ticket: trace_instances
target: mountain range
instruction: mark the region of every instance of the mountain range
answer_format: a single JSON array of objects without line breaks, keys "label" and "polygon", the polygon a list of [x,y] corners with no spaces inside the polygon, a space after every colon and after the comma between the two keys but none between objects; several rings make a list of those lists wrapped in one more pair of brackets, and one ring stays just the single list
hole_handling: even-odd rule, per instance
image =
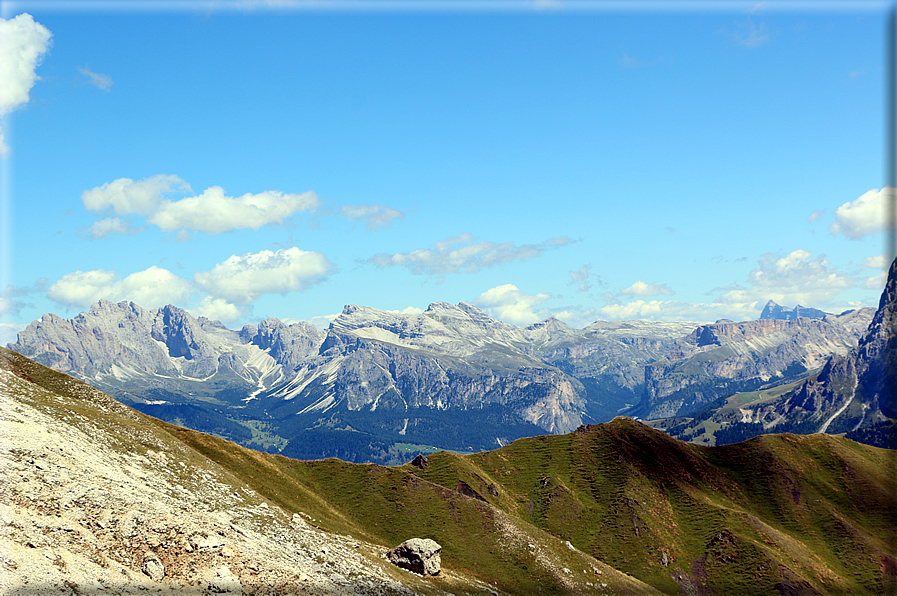
[{"label": "mountain range", "polygon": [[[2,538],[0,592],[12,596],[55,594],[256,594],[375,595],[687,594],[702,595],[885,594],[897,587],[895,453],[830,435],[763,435],[735,445],[708,447],[685,443],[630,418],[579,427],[570,433],[521,439],[498,449],[467,455],[441,451],[398,466],[349,463],[335,459],[300,461],[253,450],[136,412],[84,383],[0,347],[0,416],[3,422],[0,534]],[[424,577],[391,565],[385,551],[412,537],[434,540],[441,546],[441,573]]]},{"label": "mountain range", "polygon": [[349,304],[324,332],[305,322],[288,324],[273,318],[236,330],[170,305],[149,311],[131,302],[112,303],[102,300],[71,320],[48,313],[21,332],[10,348],[41,363],[82,380],[132,406],[161,419],[234,440],[244,445],[305,459],[335,456],[345,460],[398,463],[436,448],[476,451],[505,445],[520,437],[569,432],[583,424],[607,421],[620,414],[650,419],[694,416],[734,394],[801,380],[822,369],[831,355],[847,356],[858,344],[877,311],[871,307],[818,318],[770,318],[740,322],[723,320],[710,324],[698,322],[600,321],[578,330],[554,318],[522,328],[498,321],[470,304],[433,303],[420,315],[402,315]]},{"label": "mountain range", "polygon": [[844,354],[833,353],[822,368],[796,381],[768,387],[763,390],[739,392],[719,400],[715,404],[692,416],[653,421],[653,425],[677,437],[710,445],[736,442],[765,433],[779,432],[840,434],[863,443],[897,449],[897,298],[897,260],[891,266],[878,308],[856,347]]}]

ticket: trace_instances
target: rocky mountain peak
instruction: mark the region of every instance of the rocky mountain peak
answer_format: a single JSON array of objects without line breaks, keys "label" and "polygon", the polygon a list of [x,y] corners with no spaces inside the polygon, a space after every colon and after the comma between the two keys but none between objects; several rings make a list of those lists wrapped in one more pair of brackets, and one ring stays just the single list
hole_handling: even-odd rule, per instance
[{"label": "rocky mountain peak", "polygon": [[818,309],[803,306],[799,304],[793,308],[784,307],[779,305],[772,300],[769,300],[760,315],[760,320],[766,320],[770,319],[777,320],[793,320],[801,317],[815,319],[823,319],[828,313]]},{"label": "rocky mountain peak", "polygon": [[[878,310],[874,314],[865,332],[859,337],[857,346],[845,354],[833,354],[817,377],[808,379],[781,401],[758,409],[758,419],[764,423],[764,428],[771,428],[786,418],[796,420],[820,433],[840,433],[858,430],[897,417],[897,334],[894,329],[897,324],[897,259],[890,266],[887,283],[881,296]],[[839,317],[851,321],[855,313],[849,311]]]}]

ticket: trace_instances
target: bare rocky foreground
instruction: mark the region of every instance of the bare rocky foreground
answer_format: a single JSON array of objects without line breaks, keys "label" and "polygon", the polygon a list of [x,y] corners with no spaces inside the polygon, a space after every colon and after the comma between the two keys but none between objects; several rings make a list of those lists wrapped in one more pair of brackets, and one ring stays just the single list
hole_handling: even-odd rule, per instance
[{"label": "bare rocky foreground", "polygon": [[[2,421],[0,516],[0,592],[6,595],[58,594],[411,594],[417,591],[405,584],[424,581],[391,567],[383,557],[384,547],[318,531],[298,514],[291,516],[231,481],[223,470],[161,434],[148,431],[132,411],[87,386],[71,386],[81,392],[95,392],[88,403],[56,395],[5,370],[0,370],[0,414]],[[122,419],[136,422],[132,427],[120,425]],[[86,417],[85,407],[95,411]]]}]

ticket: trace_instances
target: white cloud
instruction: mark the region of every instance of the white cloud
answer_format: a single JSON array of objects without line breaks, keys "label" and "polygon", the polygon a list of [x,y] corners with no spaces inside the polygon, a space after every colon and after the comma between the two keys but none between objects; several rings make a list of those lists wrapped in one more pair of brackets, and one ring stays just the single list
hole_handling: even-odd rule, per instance
[{"label": "white cloud", "polygon": [[890,267],[891,261],[886,254],[878,255],[864,258],[864,267],[878,269],[886,269]]},{"label": "white cloud", "polygon": [[[135,215],[147,216],[148,222],[167,232],[178,231],[177,241],[189,240],[190,233],[199,231],[214,234],[240,229],[258,229],[264,225],[280,223],[297,212],[314,210],[320,201],[313,191],[297,194],[287,194],[276,191],[266,191],[256,194],[248,193],[236,198],[226,196],[220,186],[209,187],[202,194],[175,200],[167,199],[166,194],[191,192],[189,184],[177,176],[160,174],[138,181],[127,178],[121,178],[83,192],[81,197],[86,210],[101,212],[110,208],[118,215]],[[119,228],[107,229],[113,224],[111,220],[104,223],[97,222],[97,232],[119,231]]]},{"label": "white cloud", "polygon": [[100,299],[105,299],[115,302],[125,300],[132,301],[146,308],[151,308],[184,302],[193,291],[192,283],[162,268],[152,266],[145,270],[133,273],[122,279],[116,272],[103,270],[79,271],[65,274],[48,289],[47,297],[64,306],[86,308]]},{"label": "white cloud", "polygon": [[756,47],[764,44],[770,41],[770,34],[767,26],[765,22],[757,24],[750,20],[737,23],[735,30],[730,34],[738,45],[749,47]]},{"label": "white cloud", "polygon": [[879,291],[883,290],[887,282],[887,271],[882,271],[877,275],[868,277],[864,283],[863,287],[866,289],[876,290]]},{"label": "white cloud", "polygon": [[100,269],[85,272],[77,271],[63,275],[58,281],[51,285],[47,293],[47,297],[60,304],[70,306],[86,307],[102,298],[113,300],[114,289],[119,282],[119,277],[117,273]]},{"label": "white cloud", "polygon": [[472,273],[490,267],[518,260],[523,260],[538,256],[545,251],[569,244],[570,240],[565,237],[550,239],[540,244],[518,246],[511,242],[497,243],[485,241],[473,242],[473,235],[465,233],[436,243],[435,249],[419,249],[406,253],[387,254],[381,253],[367,259],[379,267],[402,266],[407,268],[414,274],[442,275],[460,272]]},{"label": "white cloud", "polygon": [[111,207],[117,215],[126,215],[130,214],[149,215],[157,210],[165,194],[190,190],[189,185],[176,175],[156,175],[140,181],[135,181],[128,178],[121,178],[86,191],[82,192],[81,199],[87,209],[93,211],[98,212]]},{"label": "white cloud", "polygon": [[45,293],[48,285],[46,278],[38,278],[31,286],[23,287],[15,287],[11,285],[7,285],[0,293],[0,315],[4,316],[11,315],[18,315],[19,311],[24,308],[34,306],[29,302],[25,302],[17,299],[26,296]]},{"label": "white cloud", "polygon": [[[46,27],[34,21],[31,15],[24,13],[8,20],[0,18],[0,117],[29,102],[29,93],[38,77],[35,72],[51,45],[52,34]],[[0,129],[0,156],[7,154],[9,150],[4,141],[3,131]]]},{"label": "white cloud", "polygon": [[798,304],[833,311],[837,309],[833,304],[833,300],[838,293],[855,286],[858,280],[842,274],[822,255],[815,257],[809,251],[798,249],[786,255],[767,253],[761,256],[758,261],[759,267],[749,271],[746,286],[738,285],[715,289],[719,293],[717,300],[720,304],[743,305],[753,305],[757,315],[764,304],[770,299],[781,305],[792,307]]},{"label": "white cloud", "polygon": [[807,217],[807,221],[810,222],[814,222],[818,220],[824,215],[825,211],[826,210],[815,210]]},{"label": "white cloud", "polygon": [[591,266],[587,264],[582,266],[578,271],[568,271],[568,272],[572,279],[572,283],[576,284],[580,291],[586,291],[590,289],[592,285],[588,282],[589,272]]},{"label": "white cloud", "polygon": [[423,309],[416,307],[410,306],[400,310],[389,310],[385,312],[393,313],[401,315],[415,315],[423,313],[424,311]]},{"label": "white cloud", "polygon": [[[327,329],[332,321],[339,316],[340,312],[335,314],[323,315],[312,317],[308,319],[303,319],[307,322],[311,324],[319,330],[323,330]],[[289,325],[298,322],[296,319],[283,319],[284,323]]]},{"label": "white cloud", "polygon": [[187,310],[194,316],[198,317],[201,316],[213,320],[221,321],[225,323],[231,322],[237,320],[242,316],[242,312],[240,308],[222,298],[215,298],[211,296],[205,296],[196,307]]},{"label": "white cloud", "polygon": [[639,296],[674,295],[674,292],[668,288],[666,284],[659,285],[646,283],[640,280],[639,280],[630,286],[621,290],[618,295]]},{"label": "white cloud", "polygon": [[495,318],[514,324],[519,325],[532,323],[544,319],[532,309],[551,297],[549,293],[542,293],[531,295],[521,292],[514,284],[505,284],[483,292],[473,303]]},{"label": "white cloud", "polygon": [[[713,321],[723,318],[739,321],[755,319],[767,301],[771,299],[782,305],[792,307],[799,304],[833,312],[841,312],[843,304],[832,301],[840,291],[865,283],[867,288],[880,289],[882,282],[878,276],[864,280],[847,277],[831,265],[824,255],[814,256],[808,251],[799,249],[785,255],[769,253],[762,255],[758,261],[758,267],[750,271],[745,285],[735,285],[713,289],[714,299],[708,303],[695,303],[672,300],[651,300],[639,299],[623,302],[613,295],[605,295],[608,304],[598,309],[599,318],[611,320],[644,319],[662,321],[690,320],[695,321]],[[638,284],[633,284],[630,295],[638,296]],[[877,262],[875,257],[866,262]]]},{"label": "white cloud", "polygon": [[176,275],[165,269],[153,266],[145,270],[134,273],[126,277],[121,284],[121,299],[127,299],[150,308],[172,304],[182,303],[189,297],[193,290],[192,284],[187,280]]},{"label": "white cloud", "polygon": [[836,210],[835,215],[837,221],[830,226],[831,233],[835,235],[839,233],[852,240],[858,240],[864,237],[882,231],[884,223],[884,201],[887,195],[893,201],[893,190],[886,187],[880,190],[873,189],[866,192],[854,201],[845,203]]},{"label": "white cloud", "polygon": [[760,267],[749,272],[748,279],[753,286],[748,293],[760,300],[772,299],[781,304],[789,305],[799,303],[809,307],[827,303],[838,292],[852,286],[852,280],[835,271],[823,255],[813,258],[810,252],[798,249],[783,257],[769,253],[762,255],[759,261]]},{"label": "white cloud", "polygon": [[215,234],[238,229],[258,229],[263,226],[274,223],[282,223],[284,219],[298,212],[313,210],[317,207],[319,201],[317,195],[311,191],[299,194],[286,194],[276,191],[266,191],[256,194],[247,193],[237,198],[225,196],[223,189],[217,185],[209,188],[200,195],[175,201],[164,200],[156,211],[148,221],[164,231],[186,230],[199,231]]},{"label": "white cloud", "polygon": [[399,211],[379,204],[371,205],[360,204],[360,205],[345,206],[340,209],[341,214],[351,220],[366,220],[366,226],[370,231],[388,225],[392,220],[404,218],[405,214]]},{"label": "white cloud", "polygon": [[264,293],[273,293],[284,294],[294,291],[300,291],[322,281],[331,269],[331,265],[323,254],[315,252],[309,252],[294,247],[274,252],[267,250],[252,254],[234,255],[223,262],[218,264],[209,272],[199,272],[194,275],[195,282],[213,296],[223,298],[232,303],[239,305],[251,303]]},{"label": "white cloud", "polygon": [[127,234],[130,229],[129,224],[125,221],[119,218],[104,218],[93,223],[86,231],[91,239],[98,239],[112,233]]},{"label": "white cloud", "polygon": [[17,340],[17,334],[26,328],[26,324],[14,324],[0,323],[0,345],[6,346],[9,343],[15,343]]},{"label": "white cloud", "polygon": [[700,304],[677,301],[661,301],[655,300],[647,301],[639,299],[625,304],[609,304],[598,309],[600,317],[607,320],[632,320],[637,319],[674,322],[679,321],[709,322],[724,318],[729,318],[733,320],[746,320],[756,317],[759,311],[755,308],[756,302],[744,303],[735,303],[731,302],[723,303]]},{"label": "white cloud", "polygon": [[879,274],[866,278],[863,288],[879,291],[883,290],[887,282],[888,270],[891,264],[891,259],[885,254],[878,255],[864,258],[864,267],[872,269],[879,269]]},{"label": "white cloud", "polygon": [[78,71],[89,79],[90,84],[104,91],[109,92],[113,83],[112,79],[108,75],[92,72],[88,67],[78,67]]}]

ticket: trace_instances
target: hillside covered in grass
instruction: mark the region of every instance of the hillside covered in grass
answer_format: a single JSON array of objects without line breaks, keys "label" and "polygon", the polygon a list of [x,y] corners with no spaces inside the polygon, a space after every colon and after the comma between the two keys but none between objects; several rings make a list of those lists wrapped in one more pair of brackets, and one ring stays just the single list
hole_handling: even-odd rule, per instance
[{"label": "hillside covered in grass", "polygon": [[452,565],[516,593],[534,593],[548,585],[536,553],[506,548],[522,530],[547,532],[561,552],[575,548],[666,593],[833,593],[880,593],[893,584],[897,570],[893,530],[897,509],[893,481],[895,453],[827,435],[764,435],[739,444],[711,448],[684,443],[630,419],[619,418],[609,423],[583,427],[571,434],[521,439],[499,450],[468,455],[440,452],[399,467],[348,464],[334,459],[304,462],[239,450],[222,441],[184,429],[173,431],[189,444],[233,470],[286,507],[309,510],[332,530],[357,533],[389,543],[409,534],[425,535],[442,543]]},{"label": "hillside covered in grass", "polygon": [[[895,453],[827,435],[764,435],[736,445],[705,447],[685,443],[628,418],[582,427],[569,434],[521,439],[495,451],[463,455],[440,451],[396,467],[347,463],[336,459],[301,461],[242,448],[234,443],[160,421],[124,408],[91,388],[5,350],[2,367],[39,388],[41,410],[66,416],[73,425],[88,424],[100,441],[117,426],[131,430],[115,435],[116,444],[137,453],[165,451],[166,457],[190,469],[217,470],[228,483],[256,496],[288,519],[296,512],[323,536],[350,537],[373,555],[411,537],[431,538],[442,545],[443,575],[423,583],[405,572],[395,574],[416,592],[531,594],[799,594],[881,594],[894,586],[897,568],[894,531],[897,508],[893,483]],[[215,509],[231,507],[219,498]]]}]

